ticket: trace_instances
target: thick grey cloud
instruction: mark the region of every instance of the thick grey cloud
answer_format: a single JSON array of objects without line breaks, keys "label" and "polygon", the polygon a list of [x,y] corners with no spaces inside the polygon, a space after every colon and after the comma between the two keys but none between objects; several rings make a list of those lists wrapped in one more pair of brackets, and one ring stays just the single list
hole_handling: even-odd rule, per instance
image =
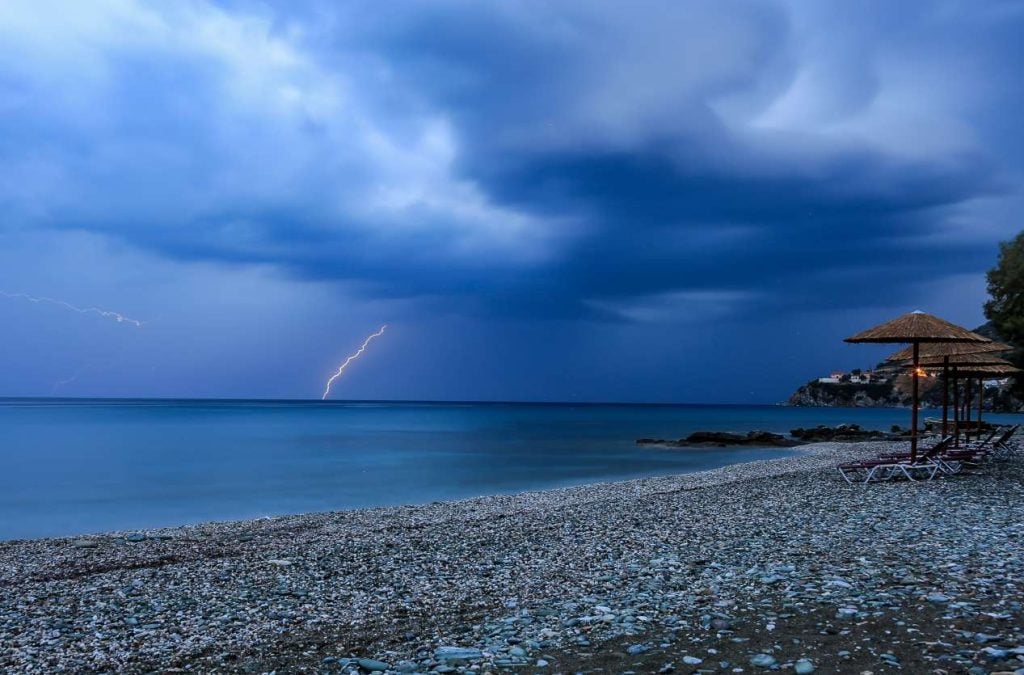
[{"label": "thick grey cloud", "polygon": [[990,262],[993,243],[1012,226],[990,218],[1019,196],[1019,166],[998,140],[1019,111],[1020,87],[1012,66],[1024,17],[1018,3],[833,4],[699,1],[483,3],[455,0],[387,5],[369,2],[291,4],[103,2],[55,7],[36,2],[8,2],[0,12],[0,192],[9,227],[101,232],[175,259],[269,264],[303,279],[338,281],[370,298],[420,298],[460,312],[528,316],[614,316],[640,320],[686,318],[707,305],[776,311],[797,307],[885,304],[894,285],[910,290],[941,275],[976,273]]}]

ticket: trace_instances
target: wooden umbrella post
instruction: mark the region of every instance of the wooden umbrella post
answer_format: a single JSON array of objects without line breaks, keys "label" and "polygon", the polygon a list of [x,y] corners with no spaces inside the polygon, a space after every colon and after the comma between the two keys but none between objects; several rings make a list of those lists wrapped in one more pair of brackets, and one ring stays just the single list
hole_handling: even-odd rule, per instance
[{"label": "wooden umbrella post", "polygon": [[954,447],[959,447],[960,429],[960,387],[959,385],[957,368],[954,364],[952,371],[954,399],[954,404],[953,408],[954,412]]},{"label": "wooden umbrella post", "polygon": [[918,379],[919,357],[919,342],[915,341],[913,345],[912,393],[912,418],[911,441],[911,463],[916,463],[917,456],[918,398],[919,394]]},{"label": "wooden umbrella post", "polygon": [[982,416],[984,392],[984,383],[983,376],[979,376],[978,381],[978,412],[977,416],[978,430],[979,439],[981,435]]},{"label": "wooden umbrella post", "polygon": [[963,418],[965,425],[964,435],[965,439],[969,439],[971,434],[972,411],[973,391],[973,378],[968,374],[965,378],[964,386],[965,390],[964,397],[964,411]]},{"label": "wooden umbrella post", "polygon": [[943,360],[943,406],[942,429],[942,438],[948,437],[948,416],[949,394],[949,356],[945,356]]}]

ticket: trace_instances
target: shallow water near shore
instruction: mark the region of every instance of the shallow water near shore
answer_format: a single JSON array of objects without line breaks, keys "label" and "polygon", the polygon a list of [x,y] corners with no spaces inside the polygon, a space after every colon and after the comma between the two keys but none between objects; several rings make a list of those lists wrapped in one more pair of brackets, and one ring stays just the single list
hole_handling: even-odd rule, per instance
[{"label": "shallow water near shore", "polygon": [[[909,412],[897,409],[814,409],[765,406],[629,405],[443,403],[5,399],[0,404],[0,539],[58,536],[108,530],[144,528],[305,512],[407,504],[705,470],[733,463],[787,456],[795,450],[768,448],[670,450],[635,446],[638,437],[678,438],[699,429],[785,432],[794,427],[855,422],[868,429],[908,424]],[[1009,421],[1021,417],[993,415],[989,419]]]}]

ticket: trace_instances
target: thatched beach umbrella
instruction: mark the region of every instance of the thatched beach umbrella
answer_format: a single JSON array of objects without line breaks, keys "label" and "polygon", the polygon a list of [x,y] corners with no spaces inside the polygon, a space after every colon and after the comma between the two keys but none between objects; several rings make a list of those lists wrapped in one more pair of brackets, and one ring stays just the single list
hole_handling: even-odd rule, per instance
[{"label": "thatched beach umbrella", "polygon": [[[998,342],[965,342],[961,343],[931,343],[923,345],[920,350],[920,355],[922,359],[926,358],[941,357],[943,361],[943,400],[942,433],[943,437],[948,435],[949,390],[950,372],[950,358],[967,354],[984,353],[1002,353],[1014,349],[1009,345]],[[886,362],[900,362],[912,359],[913,353],[913,347],[906,347],[887,357]],[[959,399],[958,392],[955,392],[955,398]]]},{"label": "thatched beach umbrella", "polygon": [[916,462],[919,394],[918,387],[920,348],[921,343],[967,343],[992,342],[989,339],[937,317],[917,310],[845,339],[848,343],[910,343],[912,347],[912,417],[911,440],[911,460]]},{"label": "thatched beach umbrella", "polygon": [[[929,343],[921,345],[919,353],[921,359],[936,357],[955,356],[967,354],[988,353],[999,353],[1011,351],[1015,349],[1010,345],[993,341],[990,342]],[[900,362],[912,359],[913,353],[913,347],[905,347],[886,358],[886,362]],[[979,334],[973,333],[979,337],[985,338]]]},{"label": "thatched beach umbrella", "polygon": [[[972,378],[977,378],[979,391],[978,400],[978,415],[977,419],[979,431],[982,419],[984,388],[984,380],[1004,377],[1022,372],[1010,362],[989,354],[977,354],[954,357],[955,361],[952,365],[952,370],[955,394],[954,413],[956,444],[959,445],[960,422],[960,404],[958,380],[962,377],[967,378],[968,385],[972,382]],[[965,406],[966,410],[965,421],[970,422],[970,401],[973,397],[969,389],[965,392],[966,396]],[[923,363],[923,367],[928,370],[937,370],[938,365]]]}]

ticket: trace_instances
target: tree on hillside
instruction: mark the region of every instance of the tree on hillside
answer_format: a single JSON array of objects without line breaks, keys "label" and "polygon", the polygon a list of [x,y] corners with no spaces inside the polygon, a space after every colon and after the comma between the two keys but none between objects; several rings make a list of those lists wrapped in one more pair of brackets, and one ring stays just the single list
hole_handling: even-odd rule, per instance
[{"label": "tree on hillside", "polygon": [[[999,334],[1008,342],[1018,348],[1017,356],[1014,360],[1019,367],[1024,359],[1019,351],[1024,345],[1024,232],[1020,232],[1013,240],[1001,243],[997,265],[987,273],[988,289],[991,298],[985,305],[985,314]],[[1015,380],[1015,389],[1019,392],[1024,392],[1024,378],[1018,376]]]}]

